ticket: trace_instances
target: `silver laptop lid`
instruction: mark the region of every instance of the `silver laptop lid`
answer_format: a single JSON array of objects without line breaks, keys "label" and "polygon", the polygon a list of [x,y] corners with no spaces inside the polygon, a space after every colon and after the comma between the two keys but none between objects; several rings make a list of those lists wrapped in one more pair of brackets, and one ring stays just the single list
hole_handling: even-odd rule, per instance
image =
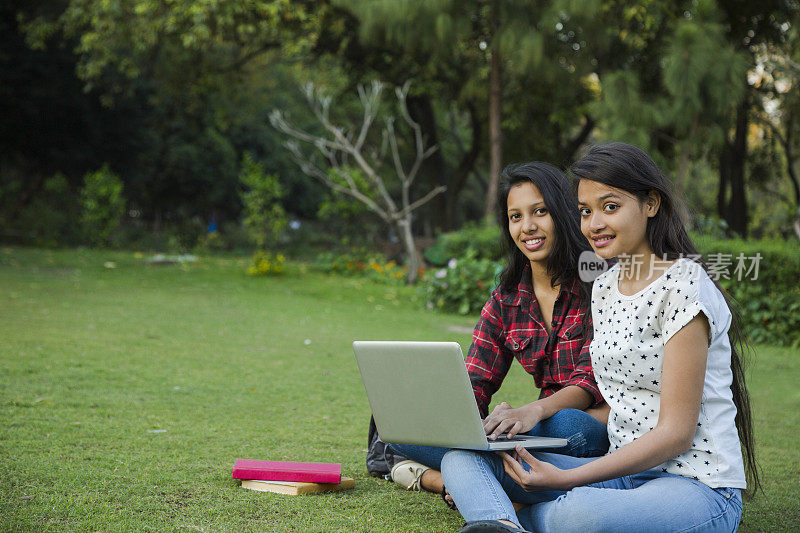
[{"label": "silver laptop lid", "polygon": [[354,341],[353,348],[372,412],[381,438],[384,442],[478,449],[488,449],[488,443],[482,426],[476,401],[467,373],[460,346],[452,342]]}]

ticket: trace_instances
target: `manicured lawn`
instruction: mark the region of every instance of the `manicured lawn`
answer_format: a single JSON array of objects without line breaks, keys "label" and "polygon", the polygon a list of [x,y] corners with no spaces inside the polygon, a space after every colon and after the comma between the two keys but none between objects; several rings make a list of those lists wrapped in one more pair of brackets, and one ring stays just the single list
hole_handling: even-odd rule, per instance
[{"label": "manicured lawn", "polygon": [[[209,258],[193,266],[147,266],[134,253],[0,248],[0,522],[0,530],[171,531],[455,531],[463,521],[434,495],[409,493],[367,475],[363,462],[369,410],[350,346],[353,339],[456,340],[467,350],[474,319],[424,312],[413,290],[347,278],[330,278],[291,266],[283,277],[254,278],[244,275],[244,260],[229,257]],[[758,346],[750,378],[766,493],[746,506],[744,532],[800,529],[800,386],[800,358],[796,350]],[[232,463],[238,458],[341,462],[345,474],[356,479],[356,489],[331,495],[292,497],[241,490],[230,477]],[[535,396],[530,382],[517,365],[497,397],[518,404]]]}]

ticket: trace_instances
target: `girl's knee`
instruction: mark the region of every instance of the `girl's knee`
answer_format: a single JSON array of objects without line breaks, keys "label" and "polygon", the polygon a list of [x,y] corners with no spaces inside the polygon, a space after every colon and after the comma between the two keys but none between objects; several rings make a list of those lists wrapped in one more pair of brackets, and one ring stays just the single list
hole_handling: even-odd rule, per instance
[{"label": "girl's knee", "polygon": [[449,471],[462,471],[466,468],[474,465],[477,460],[479,460],[479,453],[477,452],[466,450],[452,449],[447,452],[442,459],[441,464],[441,469],[443,473]]},{"label": "girl's knee", "polygon": [[442,471],[444,475],[447,472],[459,472],[477,468],[494,472],[497,468],[497,463],[502,464],[499,458],[491,453],[486,453],[477,451],[453,449],[447,452],[442,459]]},{"label": "girl's knee", "polygon": [[598,509],[596,500],[593,496],[593,489],[586,487],[578,487],[550,502],[531,506],[530,511],[536,525],[535,529],[545,531],[575,532],[586,533],[602,530],[604,519],[602,512]]}]

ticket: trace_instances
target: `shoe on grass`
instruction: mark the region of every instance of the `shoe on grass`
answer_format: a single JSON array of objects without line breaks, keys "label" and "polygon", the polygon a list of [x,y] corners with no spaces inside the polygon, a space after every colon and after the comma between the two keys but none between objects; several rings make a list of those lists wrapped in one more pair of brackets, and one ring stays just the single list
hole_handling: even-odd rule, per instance
[{"label": "shoe on grass", "polygon": [[460,529],[458,533],[530,533],[525,530],[511,526],[495,520],[481,520],[467,523]]},{"label": "shoe on grass", "polygon": [[412,460],[405,460],[396,464],[391,471],[391,479],[397,484],[407,490],[418,491],[422,490],[421,482],[422,474],[430,468]]}]

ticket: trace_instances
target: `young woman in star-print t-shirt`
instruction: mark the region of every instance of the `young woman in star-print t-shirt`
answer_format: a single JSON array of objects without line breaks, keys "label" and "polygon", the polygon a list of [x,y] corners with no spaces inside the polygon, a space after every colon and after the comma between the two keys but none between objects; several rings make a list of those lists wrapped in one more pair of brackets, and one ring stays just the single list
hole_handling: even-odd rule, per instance
[{"label": "young woman in star-print t-shirt", "polygon": [[446,485],[468,525],[462,531],[576,531],[736,531],[742,515],[742,489],[756,491],[759,484],[755,466],[749,405],[740,358],[741,342],[733,311],[722,289],[708,275],[704,263],[690,258],[699,257],[680,220],[678,207],[660,170],[643,150],[621,143],[596,146],[570,169],[577,180],[581,229],[601,259],[617,258],[617,263],[594,281],[592,296],[594,335],[590,350],[596,382],[610,409],[607,427],[610,444],[608,455],[593,460],[548,453],[530,453],[519,447],[514,454],[452,451],[445,455],[441,469]]}]

